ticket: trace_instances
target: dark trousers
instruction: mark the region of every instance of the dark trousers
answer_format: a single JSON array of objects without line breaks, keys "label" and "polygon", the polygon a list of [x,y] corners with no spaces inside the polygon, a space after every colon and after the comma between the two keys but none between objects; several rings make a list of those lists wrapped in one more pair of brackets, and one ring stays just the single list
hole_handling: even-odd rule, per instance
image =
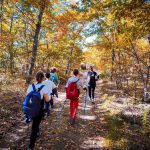
[{"label": "dark trousers", "polygon": [[58,99],[58,93],[57,88],[55,88],[52,90],[52,95],[54,96],[55,95]]},{"label": "dark trousers", "polygon": [[94,99],[95,86],[88,86],[89,97],[93,99]]},{"label": "dark trousers", "polygon": [[36,142],[37,134],[39,131],[39,126],[41,122],[44,112],[45,111],[41,110],[38,116],[34,118],[33,119],[32,128],[30,137],[30,141],[29,148],[32,148],[30,149],[34,148],[35,142]]},{"label": "dark trousers", "polygon": [[51,98],[50,103],[51,107],[55,106],[54,105],[53,98]]},{"label": "dark trousers", "polygon": [[45,102],[45,109],[44,107],[45,112],[49,113],[50,111],[50,102]]}]

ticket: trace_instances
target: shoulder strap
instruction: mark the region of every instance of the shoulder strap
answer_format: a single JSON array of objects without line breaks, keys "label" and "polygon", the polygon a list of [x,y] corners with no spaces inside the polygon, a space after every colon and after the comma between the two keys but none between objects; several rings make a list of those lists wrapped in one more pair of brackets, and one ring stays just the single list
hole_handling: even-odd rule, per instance
[{"label": "shoulder strap", "polygon": [[73,83],[77,83],[80,79],[79,79],[75,82]]},{"label": "shoulder strap", "polygon": [[41,86],[42,87],[38,88],[38,92],[40,92],[44,86],[45,85],[41,85]]},{"label": "shoulder strap", "polygon": [[35,85],[33,83],[32,85],[33,91],[36,91]]}]

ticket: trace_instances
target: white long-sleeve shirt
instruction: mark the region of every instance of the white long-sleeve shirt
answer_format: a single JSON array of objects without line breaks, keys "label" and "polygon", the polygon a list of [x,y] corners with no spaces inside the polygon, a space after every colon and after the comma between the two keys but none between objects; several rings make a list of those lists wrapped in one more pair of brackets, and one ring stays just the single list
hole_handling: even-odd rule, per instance
[{"label": "white long-sleeve shirt", "polygon": [[47,79],[41,83],[44,85],[45,85],[48,91],[48,94],[51,95],[52,94],[52,90],[57,87],[55,86],[57,85],[53,84],[55,83],[50,80]]}]

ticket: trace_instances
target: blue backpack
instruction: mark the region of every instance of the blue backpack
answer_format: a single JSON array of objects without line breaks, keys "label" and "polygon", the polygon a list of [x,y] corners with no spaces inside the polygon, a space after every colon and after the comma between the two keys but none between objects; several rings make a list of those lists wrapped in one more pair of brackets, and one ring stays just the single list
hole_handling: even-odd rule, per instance
[{"label": "blue backpack", "polygon": [[34,84],[32,84],[33,91],[30,92],[25,98],[23,104],[23,113],[30,118],[37,117],[40,111],[41,107],[41,101],[42,101],[40,92],[41,90],[44,86],[43,84],[40,88],[36,89]]}]

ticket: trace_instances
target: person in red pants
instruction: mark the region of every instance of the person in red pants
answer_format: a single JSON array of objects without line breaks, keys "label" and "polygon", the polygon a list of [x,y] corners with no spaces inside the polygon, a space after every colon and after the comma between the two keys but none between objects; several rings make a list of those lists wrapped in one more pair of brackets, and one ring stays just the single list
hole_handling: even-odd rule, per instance
[{"label": "person in red pants", "polygon": [[75,123],[77,111],[78,109],[79,96],[80,92],[80,87],[82,87],[82,84],[79,78],[79,73],[78,69],[74,69],[73,74],[73,76],[68,79],[66,86],[66,93],[67,99],[70,99],[70,123],[73,125]]}]

